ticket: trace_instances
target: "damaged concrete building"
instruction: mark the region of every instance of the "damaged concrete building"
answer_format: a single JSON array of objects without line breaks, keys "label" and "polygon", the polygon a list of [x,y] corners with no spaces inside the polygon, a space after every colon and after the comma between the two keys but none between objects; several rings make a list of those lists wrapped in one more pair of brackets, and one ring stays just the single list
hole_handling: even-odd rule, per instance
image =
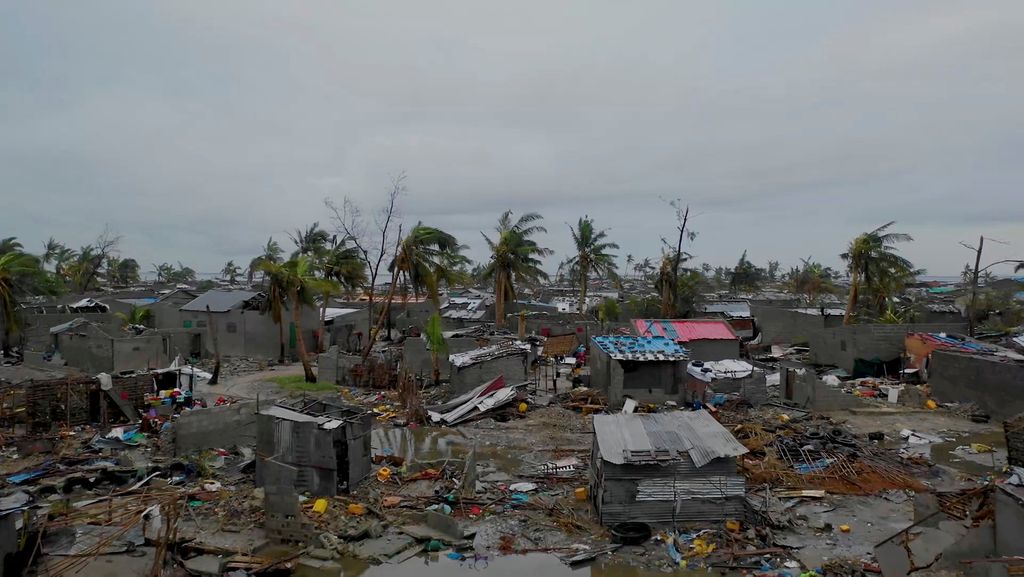
[{"label": "damaged concrete building", "polygon": [[650,414],[596,414],[593,419],[594,439],[591,456],[590,477],[591,496],[600,523],[607,525],[630,521],[644,522],[656,526],[670,526],[677,522],[716,521],[741,518],[745,510],[745,480],[737,471],[736,457],[747,453],[747,449],[706,411],[678,412]]},{"label": "damaged concrete building", "polygon": [[[318,496],[331,496],[348,491],[368,475],[370,471],[372,413],[353,407],[323,401],[301,402],[298,406],[274,405],[258,411],[256,419],[256,485],[261,486],[293,486],[296,493],[308,492]],[[286,483],[274,476],[284,471],[294,471],[294,480]]]},{"label": "damaged concrete building", "polygon": [[643,403],[681,402],[683,398],[683,385],[686,379],[687,350],[666,337],[596,336],[591,339],[592,344],[589,362],[591,369],[590,385],[605,394],[611,406],[621,405],[627,396]]},{"label": "damaged concrete building", "polygon": [[509,382],[520,382],[528,380],[530,363],[539,347],[524,341],[510,340],[503,340],[491,345],[449,355],[448,362],[452,365],[451,374],[451,387],[455,393],[464,393],[499,376],[503,376]]},{"label": "damaged concrete building", "polygon": [[692,361],[687,367],[687,381],[684,399],[689,402],[698,401],[708,403],[718,394],[736,395],[755,406],[760,406],[768,401],[766,374],[764,370],[742,360],[724,360],[720,361]]},{"label": "damaged concrete building", "polygon": [[650,319],[634,319],[633,324],[637,335],[647,337],[665,337],[686,348],[691,360],[711,361],[738,358],[740,354],[740,339],[727,321],[719,319],[670,319],[666,320]]}]

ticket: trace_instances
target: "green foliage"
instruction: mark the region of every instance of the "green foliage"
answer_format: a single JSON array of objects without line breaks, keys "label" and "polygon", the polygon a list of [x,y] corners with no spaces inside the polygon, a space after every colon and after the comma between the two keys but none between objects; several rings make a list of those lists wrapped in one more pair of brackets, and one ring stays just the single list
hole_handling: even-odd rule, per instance
[{"label": "green foliage", "polygon": [[615,322],[619,320],[621,313],[619,304],[616,299],[605,298],[598,309],[598,318],[602,323]]},{"label": "green foliage", "polygon": [[802,295],[808,305],[816,306],[820,304],[820,297],[826,294],[835,294],[837,290],[832,280],[839,276],[836,271],[817,262],[808,257],[807,259],[801,259],[802,265],[798,268],[791,268],[787,276],[787,289],[792,293]]},{"label": "green foliage", "polygon": [[730,278],[730,290],[735,291],[754,292],[758,290],[765,280],[767,275],[764,269],[757,267],[747,259],[747,251],[744,251],[732,272]]},{"label": "green foliage", "polygon": [[319,392],[336,390],[337,386],[331,383],[323,382],[307,382],[303,374],[272,377],[269,379],[279,386],[282,390],[296,392],[296,391],[309,392]]},{"label": "green foliage", "polygon": [[137,325],[148,326],[153,317],[152,309],[145,307],[140,307],[133,305],[127,314],[123,313],[115,313],[118,318],[122,321],[122,328],[127,328],[128,326]]},{"label": "green foliage", "polygon": [[848,300],[845,323],[851,322],[859,302],[862,291],[870,296],[869,302],[873,304],[880,314],[884,312],[889,298],[899,293],[907,281],[924,271],[916,270],[910,261],[897,254],[896,244],[912,241],[912,236],[902,233],[886,232],[896,221],[891,221],[873,230],[859,235],[851,241],[846,250],[840,256],[847,265],[851,285]]},{"label": "green foliage", "polygon": [[277,241],[270,237],[265,245],[261,254],[251,260],[248,269],[248,277],[247,279],[250,284],[254,281],[255,274],[263,270],[262,265],[267,263],[272,264],[279,264],[281,261],[282,249]]},{"label": "green foliage", "polygon": [[507,210],[499,219],[496,229],[497,234],[493,239],[482,233],[491,253],[491,259],[484,268],[481,276],[483,280],[493,282],[496,296],[496,319],[498,327],[504,325],[504,302],[516,299],[516,284],[536,283],[549,277],[541,268],[541,258],[551,255],[552,251],[537,244],[533,237],[539,233],[547,233],[546,228],[535,223],[543,219],[538,213],[527,213],[512,222],[512,210]]},{"label": "green foliage", "polygon": [[424,330],[424,335],[432,354],[441,355],[446,354],[448,349],[446,340],[443,335],[442,328],[441,318],[439,314],[435,312],[428,320]]},{"label": "green foliage", "polygon": [[389,270],[396,279],[400,278],[411,287],[415,296],[426,293],[437,308],[440,306],[439,297],[439,288],[441,284],[451,286],[464,281],[461,270],[470,261],[460,253],[467,247],[460,244],[454,236],[442,230],[418,222],[400,243],[396,256],[389,265]]},{"label": "green foliage", "polygon": [[574,242],[576,253],[567,259],[564,264],[568,271],[569,276],[578,280],[580,290],[579,305],[579,312],[584,314],[586,305],[586,295],[591,275],[608,278],[613,280],[617,279],[615,260],[616,256],[608,251],[619,249],[619,245],[607,241],[607,230],[595,230],[594,221],[588,216],[579,219],[576,228],[569,227]]}]

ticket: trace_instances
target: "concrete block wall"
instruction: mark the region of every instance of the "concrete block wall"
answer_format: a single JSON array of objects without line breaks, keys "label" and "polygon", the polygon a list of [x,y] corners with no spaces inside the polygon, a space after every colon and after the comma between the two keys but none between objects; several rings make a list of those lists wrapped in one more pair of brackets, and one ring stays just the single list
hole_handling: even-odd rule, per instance
[{"label": "concrete block wall", "polygon": [[683,346],[688,349],[690,360],[707,361],[714,361],[740,358],[740,344],[739,340],[731,340],[718,339],[714,340],[700,340],[683,343]]},{"label": "concrete block wall", "polygon": [[[432,360],[430,351],[425,340],[421,338],[409,338],[403,344],[403,354],[402,363],[403,367],[417,375],[421,375],[429,379],[432,375]],[[472,338],[446,338],[447,352],[439,357],[439,361],[442,379],[450,380],[453,368],[447,357],[451,354],[465,352],[479,348],[479,340]]]},{"label": "concrete block wall", "polygon": [[[78,318],[82,318],[98,325],[103,332],[113,335],[120,331],[121,321],[117,316],[111,313],[59,313],[33,314],[27,313],[24,318],[22,330],[27,350],[46,351],[52,346],[53,339],[49,332],[50,328],[73,320]],[[17,342],[18,337],[14,336],[14,341]]]},{"label": "concrete block wall", "polygon": [[[859,407],[865,405],[863,400],[850,394],[845,393],[841,390],[830,386],[817,378],[812,370],[808,369],[801,375],[797,375],[792,386],[793,394],[785,399],[796,403],[799,407],[821,412],[836,411]],[[786,373],[789,369],[783,368],[783,382],[785,382]],[[785,386],[781,394],[786,395]]]},{"label": "concrete block wall", "polygon": [[522,354],[500,358],[476,364],[462,368],[453,368],[451,375],[452,391],[457,394],[467,392],[478,386],[499,376],[504,376],[506,382],[512,384],[522,382],[529,379],[527,368],[526,355]]},{"label": "concrete block wall", "polygon": [[905,349],[905,337],[908,332],[941,332],[964,333],[967,329],[966,325],[961,323],[948,324],[857,324],[819,330],[812,333],[810,341],[811,362],[818,365],[835,365],[852,373],[855,359],[867,359],[878,358],[884,361],[892,360],[901,356]]},{"label": "concrete block wall", "polygon": [[751,310],[762,336],[762,343],[766,345],[785,345],[809,342],[812,333],[823,329],[836,327],[842,325],[842,317],[829,317],[807,314],[783,308],[751,305]]},{"label": "concrete block wall", "polygon": [[934,398],[942,402],[973,402],[997,420],[1007,419],[1024,411],[1024,363],[999,361],[992,357],[963,354],[936,349],[932,354],[928,372],[928,382]]},{"label": "concrete block wall", "polygon": [[245,446],[254,446],[256,438],[256,401],[242,401],[229,405],[184,411],[174,423],[175,455],[180,456],[199,450],[218,448],[229,448],[240,445]]},{"label": "concrete block wall", "polygon": [[71,332],[60,333],[57,337],[57,348],[68,366],[78,369],[88,374],[96,374],[101,372],[114,373],[114,347],[112,338],[96,327],[89,325],[84,325]]}]

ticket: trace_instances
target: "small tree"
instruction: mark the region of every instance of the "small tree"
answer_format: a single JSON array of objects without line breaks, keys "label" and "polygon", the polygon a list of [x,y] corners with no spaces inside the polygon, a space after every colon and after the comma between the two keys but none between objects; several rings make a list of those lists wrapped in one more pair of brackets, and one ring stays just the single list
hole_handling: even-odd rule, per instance
[{"label": "small tree", "polygon": [[436,311],[428,320],[424,330],[424,334],[431,352],[432,366],[432,377],[435,385],[440,384],[440,356],[447,353],[447,343],[443,335],[440,315]]}]

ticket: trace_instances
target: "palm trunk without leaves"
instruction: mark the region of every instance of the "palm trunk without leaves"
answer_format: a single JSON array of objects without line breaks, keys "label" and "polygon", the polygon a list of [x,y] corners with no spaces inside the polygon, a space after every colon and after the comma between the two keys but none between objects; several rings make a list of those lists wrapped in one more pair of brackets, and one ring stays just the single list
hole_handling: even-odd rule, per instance
[{"label": "palm trunk without leaves", "polygon": [[321,307],[319,318],[318,347],[318,352],[326,352],[326,349],[324,341],[326,318],[326,311],[328,307],[329,292],[325,291],[323,294],[323,301]]},{"label": "palm trunk without leaves", "polygon": [[316,383],[316,376],[313,372],[309,361],[303,336],[301,318],[302,305],[298,298],[297,290],[292,292],[292,300],[294,304],[293,313],[293,320],[295,327],[297,343],[297,352],[303,367],[305,381],[309,383]]},{"label": "palm trunk without leaves", "polygon": [[851,274],[851,282],[849,295],[843,323],[845,325],[851,324],[853,315],[859,295],[859,275],[856,269]]},{"label": "palm trunk without leaves", "polygon": [[495,328],[503,328],[505,323],[504,314],[505,296],[504,271],[499,270],[495,276]]},{"label": "palm trunk without leaves", "polygon": [[210,306],[207,304],[206,309],[208,325],[208,331],[211,337],[214,350],[215,364],[211,378],[208,380],[208,384],[213,385],[218,384],[221,366],[221,358],[217,330]]},{"label": "palm trunk without leaves", "polygon": [[278,364],[285,364],[285,346],[283,326],[283,319],[280,320],[282,321],[278,323],[279,341],[279,353]]},{"label": "palm trunk without leaves", "polygon": [[587,265],[581,262],[580,267],[580,277],[581,287],[579,307],[579,312],[582,316],[586,311],[586,301],[588,285],[587,280],[589,271]]}]

